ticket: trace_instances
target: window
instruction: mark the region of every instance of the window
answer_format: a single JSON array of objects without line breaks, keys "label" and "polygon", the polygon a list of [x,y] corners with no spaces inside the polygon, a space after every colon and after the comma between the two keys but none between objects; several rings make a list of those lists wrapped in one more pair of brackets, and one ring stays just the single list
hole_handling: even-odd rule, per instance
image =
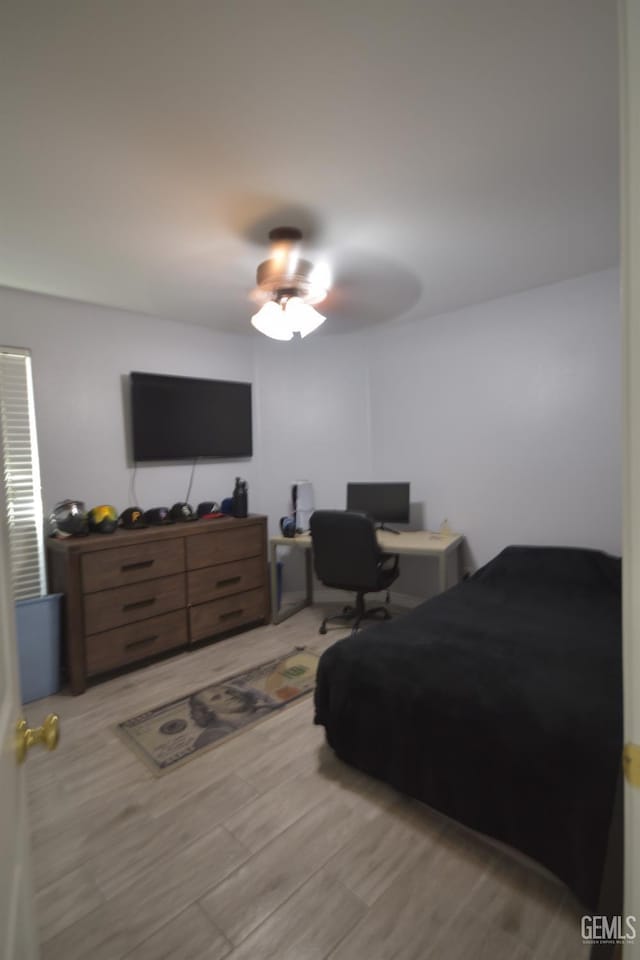
[{"label": "window", "polygon": [[42,504],[33,394],[31,358],[28,350],[0,347],[0,435],[4,464],[4,478],[6,490],[12,585],[15,600],[38,597],[46,593],[44,553]]}]

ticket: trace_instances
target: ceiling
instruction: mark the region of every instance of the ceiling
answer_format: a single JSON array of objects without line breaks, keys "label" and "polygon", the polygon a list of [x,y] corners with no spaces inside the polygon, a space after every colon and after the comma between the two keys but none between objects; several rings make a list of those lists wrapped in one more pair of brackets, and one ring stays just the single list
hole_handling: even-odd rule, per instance
[{"label": "ceiling", "polygon": [[409,317],[427,316],[615,265],[618,259],[617,23],[613,0],[107,0],[30,1],[3,5],[0,33],[1,149],[0,284],[119,307],[248,334],[256,266],[267,254],[267,230],[277,225],[298,225],[306,235],[305,256],[330,262],[336,287],[324,306],[326,332],[338,333]]}]

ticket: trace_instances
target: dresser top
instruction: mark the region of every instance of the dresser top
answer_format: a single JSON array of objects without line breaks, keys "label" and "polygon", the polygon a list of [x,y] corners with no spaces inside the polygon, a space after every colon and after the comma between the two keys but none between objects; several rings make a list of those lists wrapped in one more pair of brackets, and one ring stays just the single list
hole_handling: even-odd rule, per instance
[{"label": "dresser top", "polygon": [[78,552],[100,550],[168,539],[177,539],[186,536],[196,536],[214,532],[227,531],[253,525],[266,524],[266,517],[258,514],[252,514],[245,518],[227,517],[207,520],[201,519],[189,522],[178,522],[128,530],[120,528],[110,534],[93,533],[86,536],[59,538],[50,536],[46,542],[47,550],[57,552]]}]

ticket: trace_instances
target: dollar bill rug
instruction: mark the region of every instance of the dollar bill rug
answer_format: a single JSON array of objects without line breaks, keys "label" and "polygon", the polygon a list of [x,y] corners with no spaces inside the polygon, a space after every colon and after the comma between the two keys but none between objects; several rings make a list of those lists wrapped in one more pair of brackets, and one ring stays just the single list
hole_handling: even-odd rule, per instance
[{"label": "dollar bill rug", "polygon": [[296,650],[285,657],[273,660],[200,689],[180,698],[119,723],[116,728],[127,744],[143,759],[156,775],[160,776],[190,760],[201,751],[209,749],[261,721],[314,689],[319,656],[306,650]]}]

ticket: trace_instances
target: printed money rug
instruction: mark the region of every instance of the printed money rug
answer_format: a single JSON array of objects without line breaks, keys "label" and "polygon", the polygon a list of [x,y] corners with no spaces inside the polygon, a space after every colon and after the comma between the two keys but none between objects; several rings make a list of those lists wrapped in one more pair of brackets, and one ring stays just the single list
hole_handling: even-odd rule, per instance
[{"label": "printed money rug", "polygon": [[200,751],[211,748],[266,718],[314,689],[319,655],[302,649],[293,651],[283,658],[271,660],[261,665],[205,687],[117,724],[116,728],[125,741],[150,767],[157,776],[162,775],[191,759]]}]

